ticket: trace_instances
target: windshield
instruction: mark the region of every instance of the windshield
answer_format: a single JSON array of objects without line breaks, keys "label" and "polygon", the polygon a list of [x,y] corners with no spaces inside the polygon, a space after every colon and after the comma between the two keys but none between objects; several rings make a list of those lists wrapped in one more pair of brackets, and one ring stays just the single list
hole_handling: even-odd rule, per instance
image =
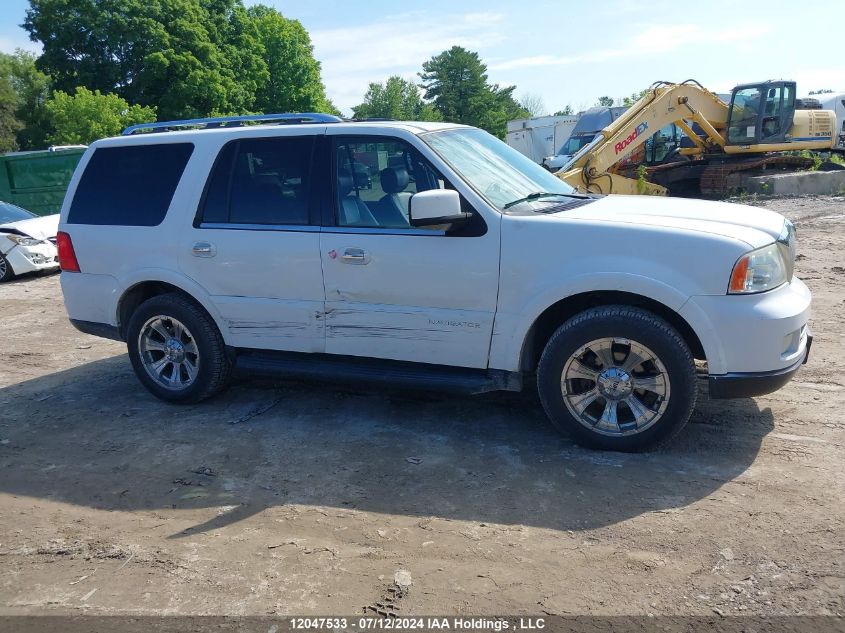
[{"label": "windshield", "polygon": [[37,216],[21,208],[11,204],[3,202],[0,202],[0,224],[2,224],[29,219]]},{"label": "windshield", "polygon": [[595,136],[596,135],[590,134],[589,135],[575,136],[570,137],[561,147],[557,154],[559,155],[572,156],[578,152],[582,148],[592,141]]},{"label": "windshield", "polygon": [[486,132],[473,128],[445,130],[424,135],[420,137],[473,188],[495,207],[502,211],[508,204],[539,192],[550,195],[530,202],[546,204],[554,203],[554,194],[568,195],[574,193],[574,189],[525,156]]}]

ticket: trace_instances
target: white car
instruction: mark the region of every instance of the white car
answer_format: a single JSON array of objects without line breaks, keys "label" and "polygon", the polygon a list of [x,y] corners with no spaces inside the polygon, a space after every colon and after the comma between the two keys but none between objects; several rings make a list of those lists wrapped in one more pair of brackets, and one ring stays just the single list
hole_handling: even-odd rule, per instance
[{"label": "white car", "polygon": [[10,203],[0,202],[0,282],[8,281],[18,275],[30,272],[50,270],[54,270],[59,267],[56,244],[56,238],[59,222],[59,214],[40,217]]},{"label": "white car", "polygon": [[[240,127],[244,117],[147,124],[130,128],[120,137],[96,141],[83,156],[64,201],[58,238],[64,297],[70,320],[81,331],[125,341],[136,374],[148,391],[170,402],[197,402],[224,389],[234,369],[461,391],[519,390],[534,381],[551,422],[587,446],[638,451],[670,436],[686,423],[696,402],[698,375],[709,382],[710,397],[749,397],[773,391],[787,382],[807,358],[812,339],[808,325],[811,298],[808,288],[792,274],[797,244],[793,226],[780,215],[758,208],[682,199],[583,195],[494,137],[475,128],[444,123],[346,122],[326,114],[248,116],[256,124]],[[371,189],[362,188],[352,167],[363,163],[373,175]]]}]

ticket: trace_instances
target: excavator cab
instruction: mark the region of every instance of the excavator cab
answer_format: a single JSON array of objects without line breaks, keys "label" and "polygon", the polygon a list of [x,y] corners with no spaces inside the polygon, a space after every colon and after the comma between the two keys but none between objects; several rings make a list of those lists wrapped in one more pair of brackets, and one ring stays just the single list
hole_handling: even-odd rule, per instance
[{"label": "excavator cab", "polygon": [[731,94],[727,125],[727,145],[751,146],[752,145],[784,143],[791,129],[796,106],[796,83],[792,81],[768,81],[754,84],[746,84],[735,87]]}]

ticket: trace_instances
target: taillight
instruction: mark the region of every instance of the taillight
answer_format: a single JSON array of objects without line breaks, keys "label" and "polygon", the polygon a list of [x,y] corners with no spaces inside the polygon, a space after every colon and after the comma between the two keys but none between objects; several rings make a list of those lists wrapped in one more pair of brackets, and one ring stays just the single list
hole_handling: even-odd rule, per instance
[{"label": "taillight", "polygon": [[61,270],[65,272],[80,272],[80,268],[76,256],[70,235],[64,232],[57,232],[57,246],[59,262]]}]

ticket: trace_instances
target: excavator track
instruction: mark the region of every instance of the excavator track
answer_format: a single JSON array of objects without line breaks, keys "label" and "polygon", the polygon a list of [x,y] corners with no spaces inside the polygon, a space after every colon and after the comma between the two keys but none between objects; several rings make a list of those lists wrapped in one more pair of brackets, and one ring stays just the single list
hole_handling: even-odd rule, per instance
[{"label": "excavator track", "polygon": [[814,159],[793,155],[773,155],[739,161],[723,162],[712,164],[705,168],[700,179],[700,190],[703,195],[717,197],[724,197],[743,188],[743,177],[748,171],[769,168],[780,170],[796,171],[812,167]]}]

